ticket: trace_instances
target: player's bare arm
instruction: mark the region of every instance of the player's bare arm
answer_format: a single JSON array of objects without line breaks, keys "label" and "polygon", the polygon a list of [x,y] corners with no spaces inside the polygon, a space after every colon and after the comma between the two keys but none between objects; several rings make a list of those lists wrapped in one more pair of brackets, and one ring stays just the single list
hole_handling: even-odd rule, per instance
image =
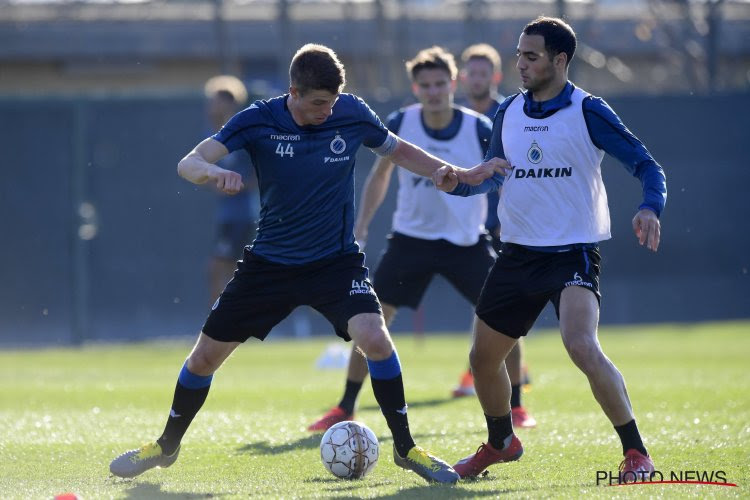
[{"label": "player's bare arm", "polygon": [[364,248],[368,235],[369,225],[377,210],[382,203],[389,187],[391,176],[395,165],[391,159],[387,157],[377,157],[369,173],[364,185],[357,218],[354,230],[355,237],[361,248]]},{"label": "player's bare arm", "polygon": [[634,231],[640,245],[644,245],[651,251],[656,252],[660,242],[660,222],[655,213],[651,209],[644,208],[637,212],[632,221]]},{"label": "player's bare arm", "polygon": [[235,194],[244,188],[241,175],[235,172],[218,167],[215,163],[228,154],[227,148],[220,142],[212,138],[207,138],[199,144],[178,163],[178,175],[195,184],[203,184],[210,181],[215,182],[218,189],[227,194]]},{"label": "player's bare arm", "polygon": [[395,138],[397,142],[395,147],[390,155],[383,155],[392,162],[401,166],[416,174],[430,178],[441,167],[447,165],[455,169],[460,169],[458,167],[448,164],[439,158],[425,151],[419,147],[392,134],[391,136]]},{"label": "player's bare arm", "polygon": [[433,175],[433,181],[437,188],[446,192],[451,192],[461,183],[475,186],[480,184],[487,179],[498,173],[505,176],[513,169],[505,159],[497,158],[491,158],[491,159],[476,166],[470,169],[466,169],[445,165],[436,171]]}]

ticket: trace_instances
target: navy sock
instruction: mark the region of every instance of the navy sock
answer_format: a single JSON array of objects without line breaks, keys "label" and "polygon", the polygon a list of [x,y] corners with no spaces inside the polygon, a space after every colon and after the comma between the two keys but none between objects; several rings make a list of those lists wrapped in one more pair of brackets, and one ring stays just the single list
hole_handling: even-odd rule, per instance
[{"label": "navy sock", "polygon": [[517,385],[511,385],[511,396],[510,400],[511,408],[521,407],[521,384]]},{"label": "navy sock", "polygon": [[394,349],[390,357],[381,361],[373,361],[368,359],[368,365],[374,394],[393,436],[394,445],[399,456],[405,457],[410,449],[415,446],[409,427],[400,362]]},{"label": "navy sock", "polygon": [[505,448],[510,442],[510,438],[513,433],[511,413],[504,416],[496,417],[485,415],[488,431],[488,441],[491,446],[498,450]]},{"label": "navy sock", "polygon": [[181,440],[195,416],[201,408],[207,397],[213,376],[201,376],[191,373],[187,368],[187,361],[183,366],[178,378],[176,386],[172,405],[167,423],[161,436],[157,441],[165,455],[172,455],[180,445]]},{"label": "navy sock", "polygon": [[643,443],[635,421],[634,419],[623,425],[614,427],[620,438],[623,449],[623,454],[630,449],[635,449],[648,457],[648,453]]},{"label": "navy sock", "polygon": [[345,392],[341,401],[339,402],[338,406],[351,415],[354,411],[358,394],[362,388],[363,382],[359,382],[347,379],[345,388]]}]

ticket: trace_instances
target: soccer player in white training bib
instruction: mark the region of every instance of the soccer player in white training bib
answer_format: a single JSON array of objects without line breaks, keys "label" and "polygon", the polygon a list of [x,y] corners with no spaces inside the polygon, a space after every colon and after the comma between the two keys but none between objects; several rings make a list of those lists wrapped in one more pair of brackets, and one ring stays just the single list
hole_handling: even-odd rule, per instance
[{"label": "soccer player in white training bib", "polygon": [[[620,466],[621,477],[632,480],[654,471],[654,465],[639,434],[622,375],[602,351],[597,336],[599,309],[599,242],[610,238],[610,216],[600,166],[605,151],[619,160],[643,185],[643,199],[633,220],[633,228],[639,243],[655,253],[660,243],[659,216],[666,202],[666,183],[664,173],[641,142],[627,129],[606,102],[583,91],[567,80],[568,68],[576,47],[576,35],[562,19],[541,17],[524,26],[517,49],[517,66],[525,92],[506,98],[495,116],[488,157],[504,158],[507,162],[482,184],[473,187],[461,182],[467,173],[446,165],[433,177],[438,188],[462,196],[481,193],[503,182],[499,215],[502,231],[502,249],[483,289],[476,311],[475,335],[470,360],[477,392],[487,422],[488,440],[475,452],[453,466],[463,478],[477,476],[492,464],[519,459],[524,449],[513,431],[510,410],[510,383],[502,365],[519,338],[525,336],[548,301],[553,301],[559,320],[562,339],[571,359],[587,377],[595,397],[620,437],[624,457]],[[485,175],[490,176],[489,166],[484,164]]]},{"label": "soccer player in white training bib", "polygon": [[296,53],[290,65],[290,93],[269,100],[257,101],[233,117],[218,133],[197,145],[178,165],[179,175],[196,184],[211,182],[227,194],[236,194],[244,186],[241,174],[221,168],[215,164],[233,150],[244,149],[249,152],[258,174],[261,203],[261,215],[256,240],[246,249],[234,275],[211,310],[194,347],[179,374],[165,430],[157,440],[123,454],[111,461],[110,472],[121,477],[134,477],[154,467],[169,467],[176,461],[185,432],[206,399],[214,374],[238,345],[253,337],[263,341],[273,327],[300,305],[312,306],[327,318],[339,336],[360,346],[366,355],[375,397],[393,435],[394,463],[432,482],[454,483],[459,475],[447,464],[415,444],[410,432],[399,359],[382,317],[381,306],[368,280],[368,270],[354,238],[354,155],[362,145],[428,178],[446,163],[391,133],[364,101],[354,95],[341,93],[345,83],[345,70],[334,52],[323,45],[307,44]]},{"label": "soccer player in white training bib", "polygon": [[[462,53],[461,58],[463,66],[460,73],[469,108],[484,115],[493,120],[504,98],[497,92],[497,87],[502,80],[501,59],[500,54],[491,46],[484,43],[468,46]],[[525,344],[521,338],[511,351],[506,359],[506,367],[511,383],[511,413],[514,427],[532,428],[536,426],[536,419],[528,413],[522,402],[522,387],[530,387],[528,369],[524,361]],[[500,237],[501,229],[498,216],[499,190],[493,190],[487,193],[488,211],[485,227],[492,238],[493,246],[498,253],[500,250]],[[454,397],[475,393],[473,376],[469,368],[453,392]]]}]

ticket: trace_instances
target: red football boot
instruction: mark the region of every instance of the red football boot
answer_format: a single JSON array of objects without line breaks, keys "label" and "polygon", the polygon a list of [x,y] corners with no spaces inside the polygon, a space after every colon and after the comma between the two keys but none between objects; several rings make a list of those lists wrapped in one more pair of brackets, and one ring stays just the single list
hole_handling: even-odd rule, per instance
[{"label": "red football boot", "polygon": [[332,426],[343,421],[352,420],[353,414],[348,413],[340,407],[336,406],[327,412],[318,420],[309,426],[307,430],[311,432],[324,432]]},{"label": "red football boot", "polygon": [[461,460],[453,466],[454,470],[463,478],[469,478],[476,477],[484,471],[489,466],[498,463],[514,461],[519,459],[523,453],[523,448],[519,439],[513,434],[510,445],[502,450],[498,450],[488,443],[484,443],[478,448],[476,453]]}]

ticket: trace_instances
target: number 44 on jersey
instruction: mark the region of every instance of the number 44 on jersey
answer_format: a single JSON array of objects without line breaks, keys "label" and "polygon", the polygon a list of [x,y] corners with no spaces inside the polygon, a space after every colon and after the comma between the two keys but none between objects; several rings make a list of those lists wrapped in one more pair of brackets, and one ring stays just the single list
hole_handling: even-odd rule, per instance
[{"label": "number 44 on jersey", "polygon": [[284,148],[283,144],[279,142],[275,151],[276,154],[283,158],[286,155],[290,156],[288,157],[293,157],[294,155],[293,147],[290,143],[286,143],[286,148]]}]

